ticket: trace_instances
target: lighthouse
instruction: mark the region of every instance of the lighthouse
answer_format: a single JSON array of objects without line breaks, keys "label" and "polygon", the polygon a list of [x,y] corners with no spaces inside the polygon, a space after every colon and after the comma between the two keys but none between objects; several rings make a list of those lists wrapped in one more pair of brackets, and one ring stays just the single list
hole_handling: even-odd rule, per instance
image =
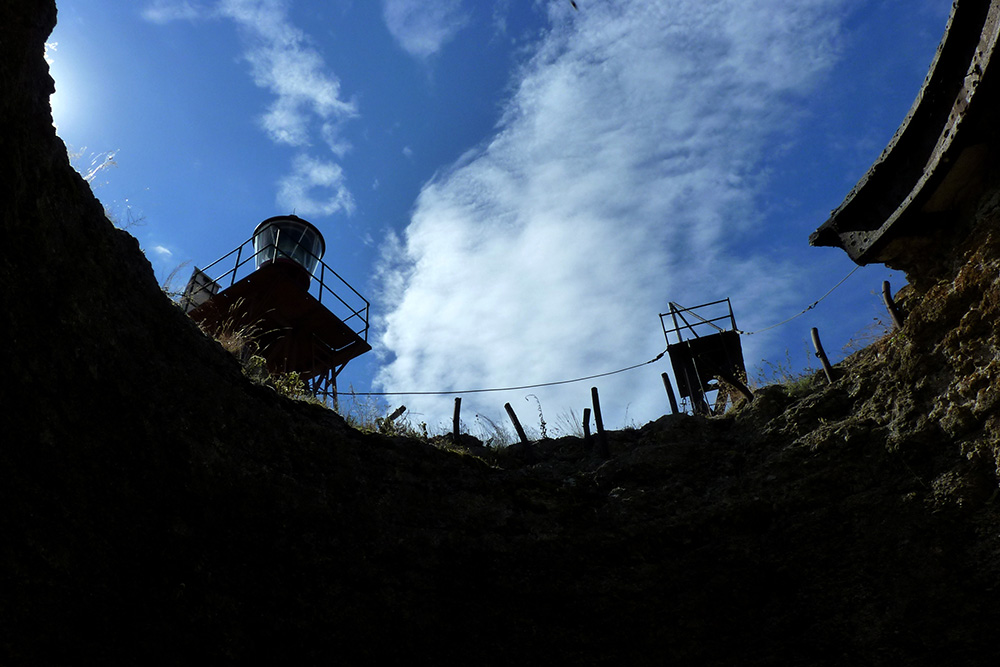
[{"label": "lighthouse", "polygon": [[270,373],[297,373],[311,394],[336,402],[337,377],[349,361],[372,349],[367,341],[370,304],[364,297],[323,261],[325,242],[318,228],[293,214],[268,218],[257,225],[250,239],[203,269],[195,268],[180,300],[185,311],[207,331],[214,334],[225,331],[252,331],[257,353],[263,357]]}]

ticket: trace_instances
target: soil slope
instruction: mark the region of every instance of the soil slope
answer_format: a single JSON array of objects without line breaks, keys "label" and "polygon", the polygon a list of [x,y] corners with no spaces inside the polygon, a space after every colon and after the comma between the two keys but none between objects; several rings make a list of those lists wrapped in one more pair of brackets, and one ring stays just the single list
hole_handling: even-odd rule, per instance
[{"label": "soil slope", "polygon": [[771,387],[723,418],[665,417],[639,430],[610,433],[611,459],[596,459],[577,438],[535,443],[531,458],[517,447],[489,455],[441,449],[427,443],[359,434],[328,410],[286,399],[245,379],[237,363],[164,297],[134,239],[111,226],[87,185],[72,169],[51,124],[43,44],[56,20],[53,3],[6,3],[0,13],[0,182],[5,183],[0,261],[0,403],[4,430],[0,450],[0,664],[249,662],[388,664],[418,660],[468,664],[997,665],[1000,651],[994,635],[1000,624],[1000,503],[997,491],[1000,348],[1000,193],[987,194],[935,277],[903,292],[906,327],[840,364],[834,385],[818,377],[803,388]]}]

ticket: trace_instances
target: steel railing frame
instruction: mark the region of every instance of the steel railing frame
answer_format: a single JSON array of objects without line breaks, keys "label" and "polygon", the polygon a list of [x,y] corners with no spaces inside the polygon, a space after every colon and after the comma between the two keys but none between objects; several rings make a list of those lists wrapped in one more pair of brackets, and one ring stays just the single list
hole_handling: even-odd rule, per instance
[{"label": "steel railing frame", "polygon": [[[322,305],[324,293],[327,293],[345,307],[351,314],[341,320],[346,324],[357,317],[363,325],[357,328],[349,324],[353,331],[367,342],[369,328],[370,302],[341,276],[307,248],[299,244],[301,249],[317,262],[318,273],[314,270],[311,276],[309,291]],[[194,268],[210,278],[215,286],[222,285],[228,277],[230,288],[236,281],[241,271],[249,262],[254,261],[254,267],[244,275],[249,275],[256,267],[256,260],[259,255],[272,251],[275,255],[280,254],[291,259],[287,254],[278,247],[281,231],[279,229],[273,242],[244,258],[244,250],[248,245],[253,249],[254,236],[249,238],[234,249],[202,269]],[[361,301],[364,305],[352,306],[326,282],[328,272]],[[208,272],[235,255],[235,259],[232,267],[216,277]],[[190,299],[197,293],[210,289],[211,285],[202,285],[186,297]]]}]

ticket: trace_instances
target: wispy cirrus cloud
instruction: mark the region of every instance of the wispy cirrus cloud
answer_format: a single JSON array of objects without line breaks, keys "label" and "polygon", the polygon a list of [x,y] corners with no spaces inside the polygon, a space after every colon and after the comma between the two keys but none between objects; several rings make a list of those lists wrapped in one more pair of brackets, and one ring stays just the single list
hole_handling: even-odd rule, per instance
[{"label": "wispy cirrus cloud", "polygon": [[296,146],[307,146],[316,129],[335,153],[343,153],[345,147],[336,130],[338,123],[357,114],[355,103],[341,99],[339,79],[328,70],[322,57],[310,44],[305,34],[290,23],[285,3],[272,0],[224,0],[218,7],[219,14],[235,21],[243,31],[248,47],[243,55],[250,65],[254,84],[275,94],[275,99],[261,119],[261,125],[275,142]]},{"label": "wispy cirrus cloud", "polygon": [[301,154],[294,159],[292,172],[281,179],[277,197],[279,206],[307,216],[327,216],[342,211],[350,214],[354,209],[354,200],[346,185],[342,168],[334,162],[314,158],[307,155]]},{"label": "wispy cirrus cloud", "polygon": [[161,257],[169,259],[173,256],[173,252],[166,247],[162,245],[155,245],[150,249]]},{"label": "wispy cirrus cloud", "polygon": [[[516,385],[566,379],[623,367],[651,358],[665,346],[657,318],[670,298],[698,303],[728,295],[756,304],[755,314],[763,318],[788,304],[795,271],[762,255],[755,198],[767,182],[761,164],[773,136],[794,120],[794,95],[807,91],[834,60],[838,0],[809,0],[799,3],[683,0],[638,2],[611,1],[586,5],[580,12],[550,4],[553,27],[522,74],[495,137],[423,188],[406,232],[385,246],[380,347],[387,361],[377,380],[386,391],[453,390]],[[612,425],[627,414],[641,419],[663,414],[661,365],[604,379],[606,418]],[[589,384],[534,391],[550,409],[587,404]],[[449,399],[406,397],[411,410],[433,417],[449,415]],[[467,397],[468,409],[491,413],[506,400],[524,402],[522,393]]]},{"label": "wispy cirrus cloud", "polygon": [[141,10],[141,14],[145,20],[162,25],[176,20],[193,20],[204,17],[208,11],[203,5],[185,0],[157,0]]},{"label": "wispy cirrus cloud", "polygon": [[356,103],[342,98],[339,79],[327,66],[322,56],[304,32],[293,24],[288,15],[288,3],[283,0],[223,0],[211,6],[195,4],[187,1],[157,0],[141,12],[147,20],[161,24],[181,19],[220,18],[233,21],[239,29],[245,45],[242,57],[250,65],[250,74],[255,84],[273,95],[274,99],[259,119],[260,126],[273,142],[298,149],[289,174],[278,181],[277,204],[300,210],[304,214],[327,215],[340,211],[353,211],[353,203],[340,166],[328,158],[317,157],[306,152],[318,139],[334,157],[342,157],[351,147],[340,130],[343,124],[358,114]]},{"label": "wispy cirrus cloud", "polygon": [[462,9],[461,0],[383,0],[383,18],[390,32],[404,50],[411,55],[420,58],[426,58],[436,53],[468,23],[468,13]]}]

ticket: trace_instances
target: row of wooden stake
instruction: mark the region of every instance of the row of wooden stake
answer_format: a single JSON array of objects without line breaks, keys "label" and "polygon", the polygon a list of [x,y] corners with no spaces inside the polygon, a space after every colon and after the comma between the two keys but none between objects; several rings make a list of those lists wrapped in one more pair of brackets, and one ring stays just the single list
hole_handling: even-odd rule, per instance
[{"label": "row of wooden stake", "polygon": [[[597,387],[592,387],[591,391],[594,419],[597,432],[595,453],[602,458],[610,458],[610,452],[607,441],[607,437],[603,422],[598,391]],[[504,407],[513,425],[521,443],[527,447],[529,441],[511,404],[507,402]],[[590,430],[591,407],[583,410],[583,424],[584,440],[587,447],[590,448],[595,445]],[[456,443],[458,438],[458,420],[459,408],[461,399],[456,397],[455,408],[455,427],[454,436]]]},{"label": "row of wooden stake", "polygon": [[[596,453],[603,458],[609,458],[610,454],[603,422],[598,391],[597,387],[592,387],[591,391],[593,406],[593,413],[597,430],[596,447]],[[520,442],[527,447],[530,443],[526,433],[517,416],[511,404],[507,402],[504,407],[514,427]],[[460,432],[461,397],[456,397],[454,403],[452,439],[455,444],[459,444]],[[584,408],[583,419],[584,440],[588,448],[594,444],[590,429],[591,407]],[[406,406],[401,406],[388,416],[387,421],[391,423],[405,412]]]},{"label": "row of wooden stake", "polygon": [[[889,281],[883,281],[882,288],[882,293],[883,301],[890,316],[892,323],[892,331],[895,332],[902,328],[903,321],[903,317],[893,299],[891,293],[891,287]],[[811,336],[816,355],[819,358],[828,382],[832,384],[834,381],[834,371],[824,350],[820,339],[818,328],[811,328]]]},{"label": "row of wooden stake", "polygon": [[[610,454],[603,422],[598,391],[597,387],[592,387],[591,392],[594,418],[597,432],[595,453],[603,458],[609,458]],[[903,319],[891,295],[891,289],[889,281],[884,281],[882,287],[882,297],[893,323],[893,331],[899,330],[902,326]],[[834,371],[824,350],[820,339],[818,329],[814,327],[811,331],[812,340],[817,356],[820,360],[828,382],[834,383]],[[527,447],[530,442],[511,404],[507,402],[504,407],[514,427],[520,442]],[[667,395],[672,414],[677,414],[679,409],[675,394],[666,371],[661,376]],[[460,435],[460,425],[461,397],[456,397],[454,402],[453,429],[452,437],[454,443],[458,444]],[[591,407],[583,410],[583,422],[584,440],[588,447],[593,445],[590,427]],[[390,422],[399,417],[405,410],[405,406],[401,406],[387,418]]]},{"label": "row of wooden stake", "polygon": [[[609,458],[610,454],[603,422],[598,391],[597,387],[592,387],[591,391],[593,406],[593,413],[597,430],[596,447],[596,453],[603,458]],[[511,404],[507,402],[504,406],[520,441],[523,445],[528,446],[530,442],[524,429]],[[452,437],[454,443],[459,444],[460,432],[461,397],[456,397],[454,402],[453,425]],[[592,446],[594,440],[591,434],[590,425],[591,407],[584,408],[583,421],[584,440],[588,447]],[[388,417],[388,421],[392,422],[406,410],[405,406],[401,406]]]},{"label": "row of wooden stake", "polygon": [[[904,319],[893,299],[889,281],[882,281],[882,293],[883,301],[892,321],[892,331],[898,331],[902,326]],[[814,327],[811,331],[811,336],[816,355],[819,358],[826,377],[829,383],[834,383],[834,370],[823,348],[819,335],[818,329]],[[677,414],[680,410],[671,384],[668,375],[664,372],[661,376],[667,395],[672,414]],[[752,396],[746,387],[741,387],[741,393],[752,400]]]}]

